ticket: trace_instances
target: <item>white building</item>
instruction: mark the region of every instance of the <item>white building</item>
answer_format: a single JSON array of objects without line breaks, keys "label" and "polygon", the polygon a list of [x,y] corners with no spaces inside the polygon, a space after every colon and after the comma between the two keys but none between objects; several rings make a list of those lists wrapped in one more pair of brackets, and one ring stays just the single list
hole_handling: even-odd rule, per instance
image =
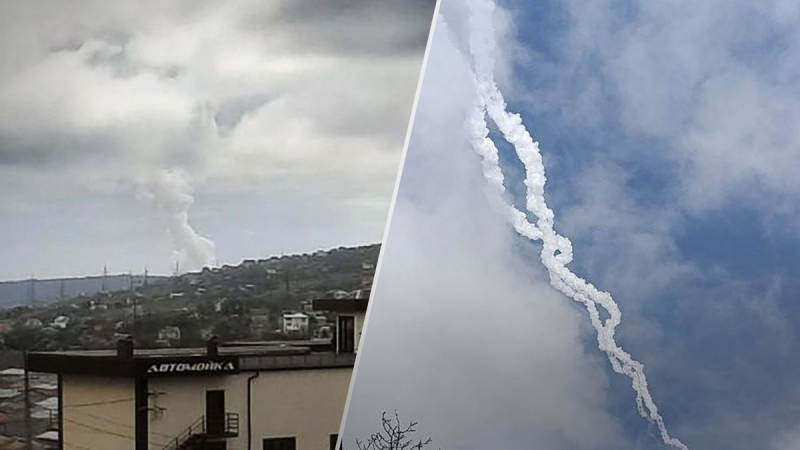
[{"label": "white building", "polygon": [[89,309],[93,311],[98,310],[107,310],[109,306],[104,303],[100,303],[95,301],[96,300],[90,300],[89,303]]},{"label": "white building", "polygon": [[289,313],[283,315],[283,322],[282,327],[283,333],[289,334],[292,333],[303,333],[307,332],[309,325],[309,316],[301,313]]},{"label": "white building", "polygon": [[43,324],[41,320],[37,318],[29,318],[24,322],[24,326],[28,328],[38,329],[42,328]]},{"label": "white building", "polygon": [[167,326],[160,330],[158,336],[158,340],[167,341],[179,341],[181,338],[181,333],[180,328],[173,326]]},{"label": "white building", "polygon": [[51,324],[52,328],[62,329],[62,330],[67,328],[67,327],[70,322],[70,318],[62,315],[63,316],[58,316]]},{"label": "white building", "polygon": [[214,311],[218,313],[221,312],[228,301],[227,299],[219,299],[221,300],[217,300],[214,304]]}]

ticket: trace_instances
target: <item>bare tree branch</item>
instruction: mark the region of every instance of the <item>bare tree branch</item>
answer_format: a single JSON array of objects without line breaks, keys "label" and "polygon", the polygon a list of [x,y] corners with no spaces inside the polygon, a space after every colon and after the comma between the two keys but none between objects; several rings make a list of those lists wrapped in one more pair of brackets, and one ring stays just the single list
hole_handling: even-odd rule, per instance
[{"label": "bare tree branch", "polygon": [[355,442],[358,450],[422,450],[432,443],[432,438],[423,439],[419,439],[414,436],[416,434],[418,422],[410,421],[404,426],[396,410],[391,417],[387,412],[383,412],[381,416],[381,430],[372,434],[364,441],[356,438]]}]

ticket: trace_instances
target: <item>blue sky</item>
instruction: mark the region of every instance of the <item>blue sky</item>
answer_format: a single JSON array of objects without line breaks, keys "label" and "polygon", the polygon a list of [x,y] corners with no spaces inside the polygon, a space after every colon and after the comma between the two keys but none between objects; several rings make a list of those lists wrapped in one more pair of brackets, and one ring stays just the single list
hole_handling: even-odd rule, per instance
[{"label": "blue sky", "polygon": [[[505,6],[512,12],[516,38],[525,53],[514,60],[509,105],[521,113],[542,145],[548,167],[548,193],[552,205],[577,249],[573,268],[615,294],[629,323],[640,319],[652,323],[658,334],[621,326],[621,342],[648,364],[651,383],[674,432],[696,448],[769,448],[776,436],[800,423],[795,406],[798,391],[795,330],[800,324],[796,303],[800,285],[793,275],[800,267],[800,247],[796,233],[798,192],[794,183],[783,179],[781,162],[795,161],[800,153],[791,122],[749,123],[723,140],[718,136],[740,126],[735,111],[726,110],[731,97],[742,110],[760,111],[774,118],[800,103],[797,89],[786,82],[800,74],[790,63],[797,53],[797,9],[780,2],[767,2],[759,7],[742,2],[713,2],[700,8],[688,2],[668,2],[661,7],[646,7],[643,2],[599,2],[589,19],[581,2],[509,2]],[[643,447],[646,442],[641,421],[632,411],[626,381],[611,376],[615,413],[625,419],[626,428]],[[593,223],[590,230],[567,222],[593,199],[607,209],[593,220],[611,219],[609,224]],[[683,265],[656,282],[643,286],[620,274],[629,271],[657,272],[667,265]],[[587,173],[614,185],[608,195],[594,196],[581,177]],[[646,254],[624,249],[636,245],[635,235],[650,237],[660,246]],[[726,80],[725,86],[748,85],[752,92],[713,89],[715,80]],[[648,84],[622,85],[638,73],[646,77]],[[730,172],[730,180],[715,181],[713,173]],[[729,36],[718,31],[725,25],[741,31]],[[625,63],[634,50],[649,56]],[[596,42],[581,41],[577,33],[596,37]],[[727,148],[695,148],[696,143]],[[589,105],[574,100],[591,97]],[[719,112],[718,116],[704,115],[705,110]],[[777,94],[785,104],[771,102]],[[747,168],[752,158],[762,161]]]},{"label": "blue sky", "polygon": [[[519,112],[543,151],[548,179],[545,195],[556,214],[556,229],[574,242],[573,271],[613,294],[624,314],[617,341],[646,365],[651,389],[672,434],[694,449],[800,449],[800,366],[797,362],[800,282],[793,275],[800,266],[800,243],[796,234],[800,193],[800,136],[795,126],[800,117],[800,7],[789,1],[625,2],[570,0],[502,2],[495,19],[499,43],[498,78],[511,110]],[[548,289],[536,244],[505,235],[483,217],[495,211],[483,203],[478,158],[464,150],[459,94],[469,96],[470,87],[464,76],[465,12],[458,2],[444,0],[441,8],[448,30],[437,29],[385,251],[347,425],[350,434],[366,431],[373,410],[395,406],[417,417],[443,448],[453,448],[644,449],[662,448],[636,411],[628,379],[612,374],[581,309]],[[426,314],[444,314],[454,320],[439,336],[423,333],[428,340],[415,346],[394,342],[392,332],[431,325],[431,320],[410,317],[413,304]],[[470,341],[463,353],[492,353],[531,360],[514,372],[506,362],[494,369],[460,365],[450,354],[460,351],[448,338]],[[510,307],[532,324],[507,335],[491,326],[478,343],[470,335],[489,311],[500,317]],[[522,168],[507,145],[499,144],[508,188],[522,205]],[[405,353],[408,365],[422,372],[409,380],[398,380],[379,368],[382,354]],[[571,390],[539,371],[542,366],[583,378]],[[475,412],[487,405],[463,399],[485,390],[496,392],[490,413]],[[438,261],[440,274],[435,280],[409,268]],[[537,386],[560,400],[551,405],[539,390],[527,391],[523,386]],[[448,380],[452,393],[422,376]],[[399,391],[424,393],[423,399],[406,399]],[[491,283],[494,295],[482,297],[476,293]],[[540,417],[536,404],[547,405],[548,419]],[[607,434],[586,424],[606,423]],[[443,362],[433,356],[437,348],[448,355]],[[475,258],[474,267],[464,268],[466,258]],[[576,418],[577,409],[591,417]],[[514,377],[528,381],[517,387]]]}]

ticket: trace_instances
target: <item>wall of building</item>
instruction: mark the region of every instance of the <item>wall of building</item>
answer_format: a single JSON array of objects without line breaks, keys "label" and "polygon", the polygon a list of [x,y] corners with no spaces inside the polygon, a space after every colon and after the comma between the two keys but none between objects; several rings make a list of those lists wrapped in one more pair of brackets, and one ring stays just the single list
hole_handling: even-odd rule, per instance
[{"label": "wall of building", "polygon": [[357,352],[358,350],[362,334],[363,327],[365,319],[365,313],[356,313],[354,321],[355,322],[354,326],[355,332],[355,351]]},{"label": "wall of building", "polygon": [[134,379],[109,378],[71,375],[62,375],[63,401],[63,438],[65,450],[103,450],[114,449],[125,450],[134,448]]},{"label": "wall of building", "polygon": [[[199,419],[205,415],[205,395],[207,390],[221,389],[226,391],[226,412],[238,413],[242,417],[246,417],[246,381],[242,381],[243,375],[219,376],[176,377],[150,378],[148,383],[151,394],[149,401],[151,409],[149,426],[150,438],[150,450],[160,450],[168,442]],[[246,448],[246,441],[244,446],[237,442],[235,446],[236,450]]]},{"label": "wall of building", "polygon": [[[338,432],[352,372],[351,368],[335,369],[286,370],[262,372],[252,383],[252,450],[261,450],[263,438],[296,436],[298,450],[327,450],[329,445],[329,436]],[[228,448],[234,450],[247,450],[247,379],[256,373],[246,372],[237,375],[213,377],[150,378],[149,391],[157,394],[150,397],[150,406],[154,409],[150,416],[150,449],[160,450],[167,441],[205,414],[205,394],[207,390],[224,389],[225,395],[226,411],[239,414],[240,425],[239,436],[228,440]]]},{"label": "wall of building", "polygon": [[352,372],[351,367],[341,369],[318,369],[312,370],[263,372],[254,382],[256,389],[253,401],[253,449],[261,449],[262,438],[297,436],[297,450],[328,450],[330,434],[338,434]]}]

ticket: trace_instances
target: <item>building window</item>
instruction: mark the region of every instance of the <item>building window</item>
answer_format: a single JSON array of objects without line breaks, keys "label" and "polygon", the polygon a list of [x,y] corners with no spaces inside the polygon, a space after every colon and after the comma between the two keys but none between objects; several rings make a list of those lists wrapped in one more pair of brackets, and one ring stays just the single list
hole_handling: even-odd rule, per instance
[{"label": "building window", "polygon": [[338,438],[338,434],[331,434],[330,437],[329,446],[329,450],[338,450],[336,446]]},{"label": "building window", "polygon": [[281,438],[269,438],[263,439],[263,450],[296,450],[296,437],[283,437]]}]

